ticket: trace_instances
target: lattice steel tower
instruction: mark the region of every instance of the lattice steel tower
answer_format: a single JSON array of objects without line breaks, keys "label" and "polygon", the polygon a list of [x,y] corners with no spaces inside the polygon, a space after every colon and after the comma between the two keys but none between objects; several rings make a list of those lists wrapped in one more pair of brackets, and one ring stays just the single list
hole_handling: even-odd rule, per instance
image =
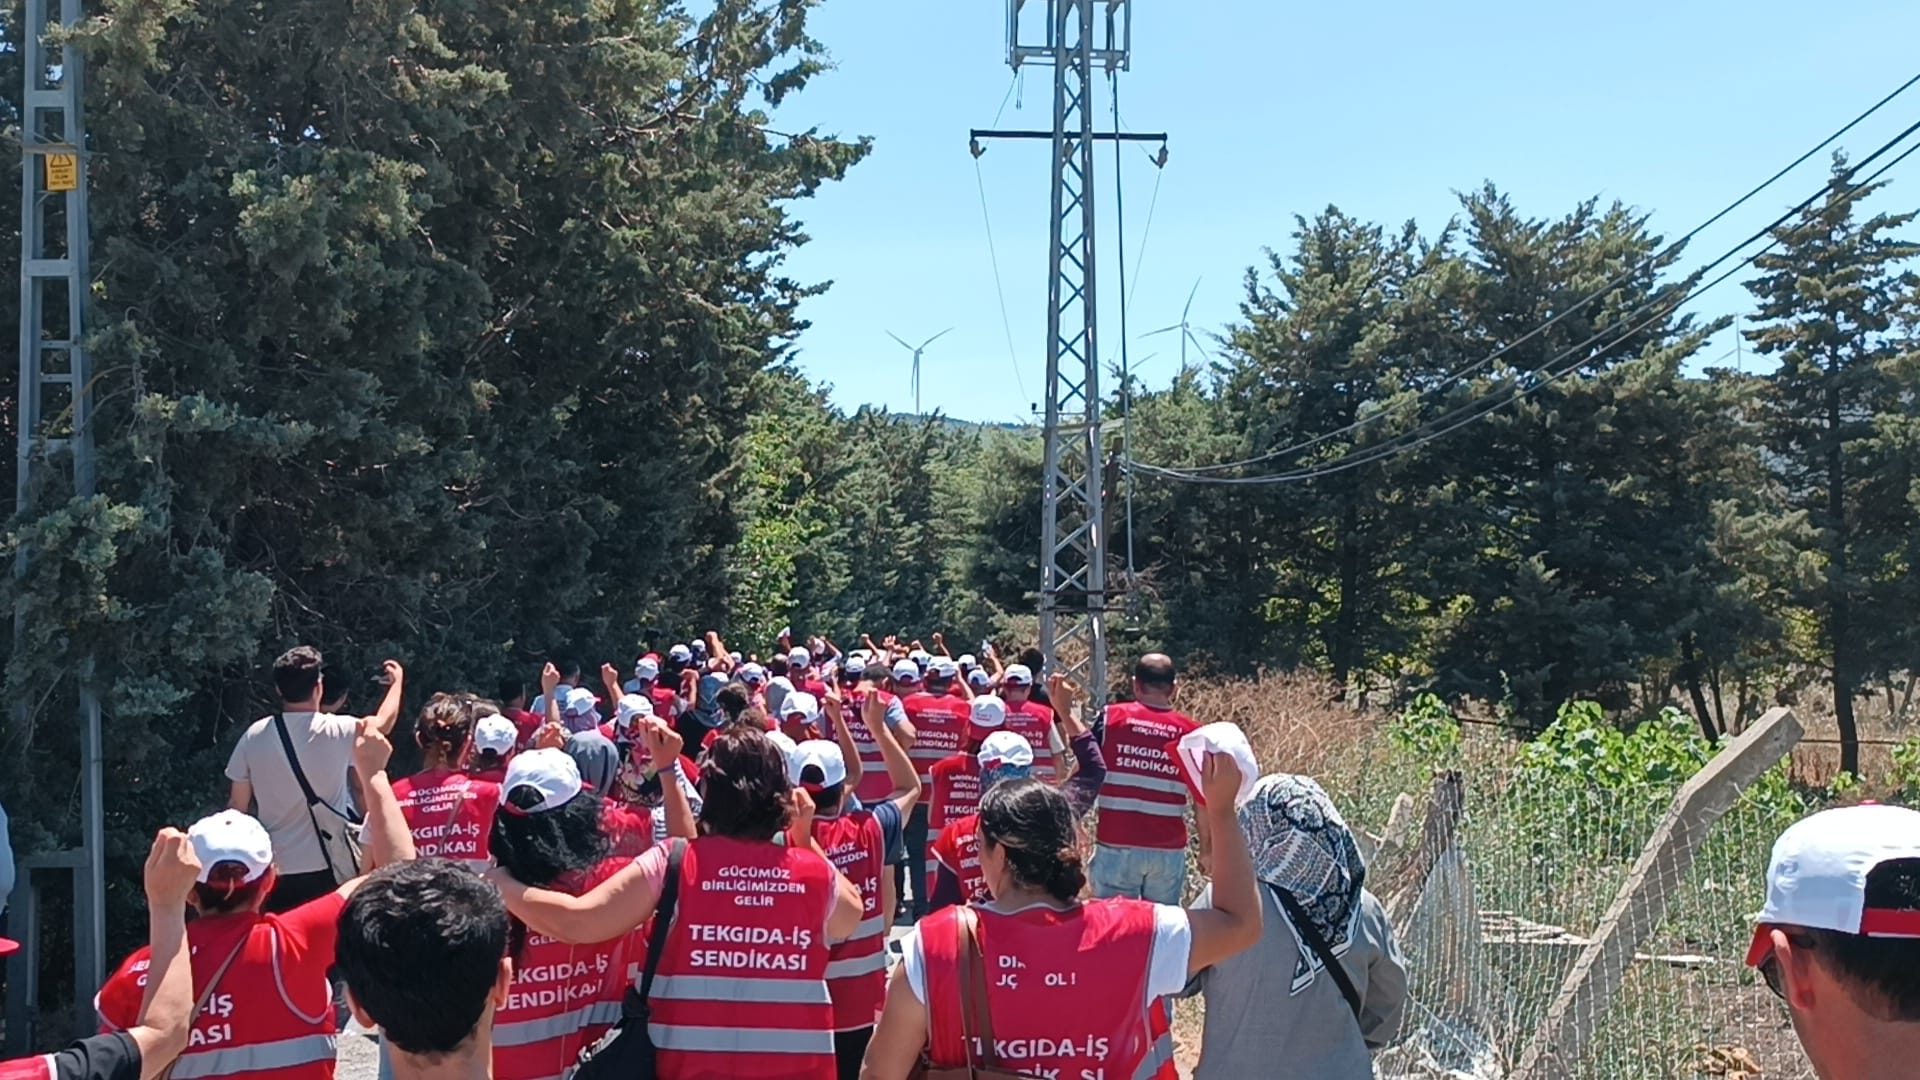
[{"label": "lattice steel tower", "polygon": [[[47,44],[56,30],[77,27],[84,19],[83,0],[24,0],[25,24],[19,36],[23,76],[17,460],[17,511],[28,519],[71,498],[95,493],[90,368],[84,342],[90,273],[86,143],[82,108],[84,61],[78,50]],[[77,704],[80,732],[81,850],[64,854],[75,870],[76,990],[99,986],[104,973],[103,791],[101,714],[90,657],[74,657],[76,684],[71,699],[49,687],[12,688],[23,718],[32,698]],[[22,574],[31,567],[31,553],[21,549],[15,571]],[[23,637],[19,614],[15,616],[15,641]]]},{"label": "lattice steel tower", "polygon": [[1131,16],[1130,0],[1007,0],[1008,63],[1017,72],[1026,64],[1053,67],[1052,131],[974,131],[974,153],[981,153],[980,138],[1038,138],[1051,140],[1051,198],[1040,602],[1040,643],[1050,666],[1074,674],[1086,689],[1093,707],[1104,703],[1107,681],[1105,616],[1108,608],[1107,545],[1097,339],[1094,149],[1097,141],[1119,138],[1161,139],[1165,136],[1126,136],[1096,133],[1092,96],[1096,76],[1128,69]]}]

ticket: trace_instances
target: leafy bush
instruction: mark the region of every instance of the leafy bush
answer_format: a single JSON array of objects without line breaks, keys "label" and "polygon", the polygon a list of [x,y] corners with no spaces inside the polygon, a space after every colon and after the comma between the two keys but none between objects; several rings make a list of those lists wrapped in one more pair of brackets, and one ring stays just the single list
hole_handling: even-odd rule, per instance
[{"label": "leafy bush", "polygon": [[1461,725],[1445,702],[1437,695],[1426,693],[1418,696],[1388,727],[1388,737],[1392,746],[1436,770],[1455,766],[1459,762],[1462,743]]}]

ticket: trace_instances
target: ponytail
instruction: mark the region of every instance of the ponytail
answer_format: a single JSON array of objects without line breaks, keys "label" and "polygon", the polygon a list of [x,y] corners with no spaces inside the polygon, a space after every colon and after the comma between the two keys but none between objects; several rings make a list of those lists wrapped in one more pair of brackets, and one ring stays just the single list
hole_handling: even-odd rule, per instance
[{"label": "ponytail", "polygon": [[1020,884],[1043,891],[1062,904],[1073,900],[1086,888],[1087,880],[1071,805],[1058,790],[1036,779],[1020,779],[994,785],[981,796],[979,830],[983,845],[992,845],[1005,851],[1010,872]]},{"label": "ponytail", "polygon": [[457,767],[470,740],[475,722],[474,700],[469,696],[440,693],[433,696],[422,710],[416,729],[416,739],[426,756],[430,766]]}]

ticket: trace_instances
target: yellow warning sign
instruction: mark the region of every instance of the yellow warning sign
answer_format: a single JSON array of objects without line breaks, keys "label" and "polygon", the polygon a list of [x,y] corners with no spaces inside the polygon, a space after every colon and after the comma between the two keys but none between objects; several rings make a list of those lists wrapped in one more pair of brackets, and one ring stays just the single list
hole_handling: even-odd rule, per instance
[{"label": "yellow warning sign", "polygon": [[70,192],[77,189],[79,180],[79,163],[77,154],[46,154],[45,159],[45,179],[46,189],[50,192]]}]

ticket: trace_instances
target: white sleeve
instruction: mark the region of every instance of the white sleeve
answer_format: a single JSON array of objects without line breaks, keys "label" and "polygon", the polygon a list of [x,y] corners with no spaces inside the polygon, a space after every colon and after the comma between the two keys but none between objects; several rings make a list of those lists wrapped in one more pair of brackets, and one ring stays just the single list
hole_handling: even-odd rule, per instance
[{"label": "white sleeve", "polygon": [[915,999],[924,1005],[927,1001],[925,965],[920,927],[916,925],[901,938],[902,958],[892,978],[905,978]]},{"label": "white sleeve", "polygon": [[1049,749],[1057,758],[1067,752],[1067,745],[1061,734],[1058,724],[1049,720],[1048,737]]},{"label": "white sleeve", "polygon": [[1148,1004],[1158,998],[1181,993],[1188,981],[1191,946],[1191,929],[1187,910],[1177,906],[1155,904],[1155,925],[1146,995]]}]

